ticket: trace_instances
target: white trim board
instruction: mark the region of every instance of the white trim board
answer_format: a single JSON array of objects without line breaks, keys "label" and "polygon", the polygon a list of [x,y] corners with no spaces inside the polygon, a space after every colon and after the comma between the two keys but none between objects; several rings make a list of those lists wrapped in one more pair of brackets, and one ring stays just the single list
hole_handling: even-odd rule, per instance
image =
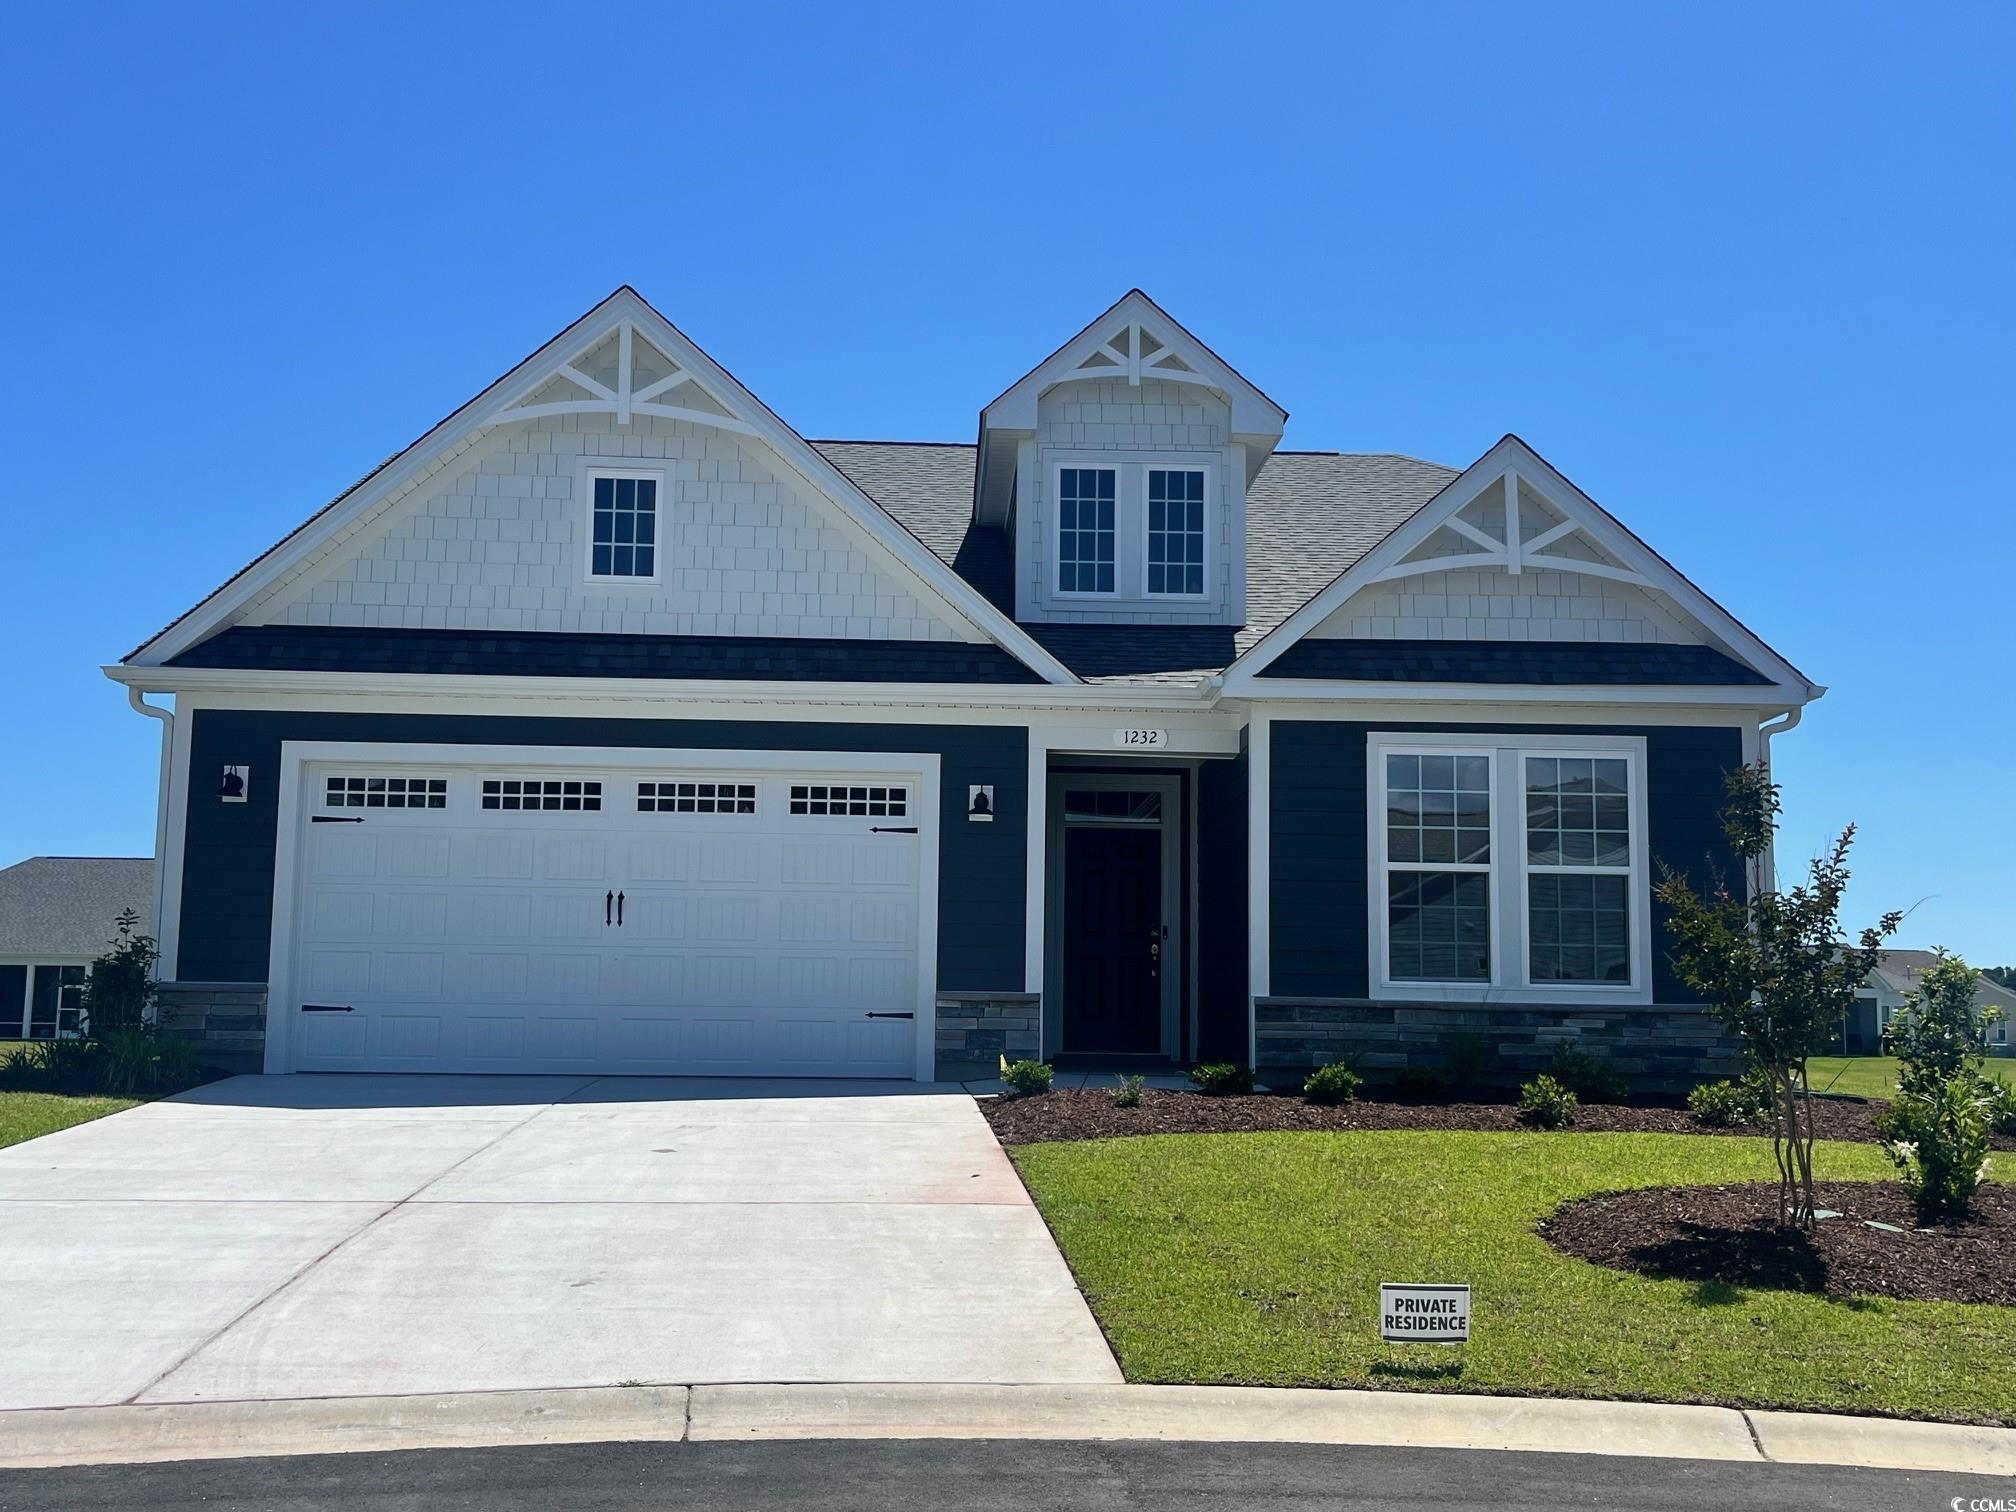
[{"label": "white trim board", "polygon": [[[132,654],[129,663],[157,666],[223,627],[239,612],[306,563],[318,549],[422,478],[440,470],[446,458],[501,421],[520,419],[513,409],[615,333],[627,342],[640,335],[744,422],[697,410],[674,418],[733,430],[764,442],[784,464],[861,530],[862,547],[980,639],[997,643],[1052,684],[1075,684],[1080,679],[955,572],[819,452],[627,285],[621,287],[520,364],[309,520]],[[597,410],[619,401],[594,398]]]},{"label": "white trim board", "polygon": [[1817,700],[1826,690],[1814,684],[1516,436],[1508,434],[1359,560],[1243,654],[1223,673],[1223,689],[1229,696],[1272,696],[1257,675],[1319,626],[1360,591],[1404,569],[1408,574],[1481,565],[1502,566],[1514,573],[1530,566],[1616,577],[1617,571],[1595,564],[1531,557],[1534,542],[1485,543],[1497,548],[1474,558],[1450,557],[1409,564],[1404,559],[1496,482],[1523,482],[1604,551],[1626,564],[1631,580],[1667,598],[1775,686],[1761,690],[1781,706]]},{"label": "white trim board", "polygon": [[318,763],[337,762],[399,767],[427,766],[610,769],[703,769],[713,771],[856,773],[915,776],[918,782],[918,959],[913,1075],[922,1082],[935,1076],[938,937],[941,758],[935,753],[791,751],[739,751],[583,746],[464,745],[394,742],[288,741],[282,743],[270,938],[264,1068],[266,1074],[293,1074],[297,1057],[293,1046],[296,901],[301,888],[301,839],[308,767]]}]

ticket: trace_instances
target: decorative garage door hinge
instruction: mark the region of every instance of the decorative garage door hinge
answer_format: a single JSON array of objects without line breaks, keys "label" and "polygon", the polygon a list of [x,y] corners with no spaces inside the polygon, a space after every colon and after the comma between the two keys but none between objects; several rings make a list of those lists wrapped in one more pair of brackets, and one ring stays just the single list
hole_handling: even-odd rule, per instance
[{"label": "decorative garage door hinge", "polygon": [[879,1012],[871,1011],[864,1014],[867,1019],[903,1019],[908,1020],[916,1018],[914,1012],[907,1011],[899,1012]]},{"label": "decorative garage door hinge", "polygon": [[303,1003],[300,1010],[305,1013],[349,1013],[355,1010],[349,1005],[336,1005]]},{"label": "decorative garage door hinge", "polygon": [[918,826],[871,826],[871,833],[883,833],[914,834],[918,833]]}]

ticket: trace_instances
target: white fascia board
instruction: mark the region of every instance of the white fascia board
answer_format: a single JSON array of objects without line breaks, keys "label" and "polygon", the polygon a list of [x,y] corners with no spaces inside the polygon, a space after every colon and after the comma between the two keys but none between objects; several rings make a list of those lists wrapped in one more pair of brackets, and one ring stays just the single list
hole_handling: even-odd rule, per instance
[{"label": "white fascia board", "polygon": [[232,616],[298,566],[316,549],[427,471],[444,454],[474,437],[499,413],[552,379],[559,367],[590,351],[625,320],[731,408],[745,407],[753,419],[725,427],[763,442],[807,482],[861,526],[877,554],[979,635],[998,644],[1052,684],[1076,684],[1080,679],[919,541],[795,431],[637,294],[625,285],[411,445],[349,494],[319,513],[136,652],[130,661],[137,666],[160,665],[230,622]]},{"label": "white fascia board", "polygon": [[1614,556],[1625,562],[1777,686],[1771,696],[1780,703],[1802,704],[1818,698],[1826,690],[1808,679],[1516,436],[1506,435],[1358,561],[1244,653],[1223,675],[1228,693],[1260,697],[1252,678],[1421,544],[1487,486],[1511,469]]},{"label": "white fascia board", "polygon": [[1124,688],[1109,684],[894,684],[818,681],[777,682],[448,674],[417,675],[112,665],[100,669],[116,684],[158,694],[249,693],[417,698],[463,696],[541,700],[622,700],[647,703],[752,702],[788,706],[841,704],[933,707],[980,706],[1027,708],[1205,711],[1216,701],[1209,688]]}]

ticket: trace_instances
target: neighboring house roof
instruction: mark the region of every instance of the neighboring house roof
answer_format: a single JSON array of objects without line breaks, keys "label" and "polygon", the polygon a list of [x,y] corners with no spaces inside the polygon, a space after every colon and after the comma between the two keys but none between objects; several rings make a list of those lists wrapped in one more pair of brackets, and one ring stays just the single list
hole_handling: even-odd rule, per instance
[{"label": "neighboring house roof", "polygon": [[[1940,959],[1939,953],[1931,950],[1893,949],[1883,952],[1879,963],[1872,974],[1878,986],[1900,996],[1908,996],[1919,991],[1922,975]],[[1979,979],[1975,1000],[1976,1005],[1982,1007],[1995,1006],[2016,1017],[2016,994],[1984,976]]]},{"label": "neighboring house roof", "polygon": [[129,909],[139,915],[141,931],[150,931],[154,865],[152,858],[48,856],[31,858],[0,871],[0,957],[97,957],[109,947],[119,914]]},{"label": "neighboring house roof", "polygon": [[[1244,628],[1184,625],[1022,624],[1023,629],[1078,675],[1092,681],[1196,682],[1220,670],[1342,573],[1458,475],[1454,468],[1394,454],[1276,451],[1264,463],[1247,492],[1247,622]],[[973,444],[823,440],[811,444],[1003,611],[1014,612],[1013,545],[1003,530],[974,521],[972,502],[977,449]]]}]

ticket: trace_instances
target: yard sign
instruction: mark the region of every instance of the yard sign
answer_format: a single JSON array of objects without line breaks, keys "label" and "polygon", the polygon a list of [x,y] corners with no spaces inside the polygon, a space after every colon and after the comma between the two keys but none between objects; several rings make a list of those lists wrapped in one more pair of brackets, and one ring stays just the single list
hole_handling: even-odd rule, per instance
[{"label": "yard sign", "polygon": [[1386,1284],[1380,1288],[1382,1338],[1388,1342],[1467,1343],[1470,1331],[1470,1287],[1466,1285]]}]

